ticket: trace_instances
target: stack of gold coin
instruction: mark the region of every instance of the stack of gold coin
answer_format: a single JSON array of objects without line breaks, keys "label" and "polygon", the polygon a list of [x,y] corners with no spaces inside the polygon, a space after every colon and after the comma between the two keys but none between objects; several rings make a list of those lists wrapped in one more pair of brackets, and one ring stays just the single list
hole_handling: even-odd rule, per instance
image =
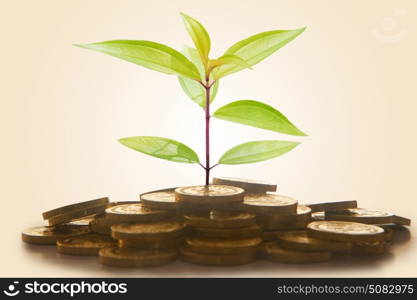
[{"label": "stack of gold coin", "polygon": [[164,210],[154,210],[146,208],[142,203],[138,202],[139,203],[117,205],[110,207],[105,210],[107,220],[113,224],[128,223],[134,223],[151,222],[163,220],[168,218],[172,218],[176,215],[174,213]]},{"label": "stack of gold coin", "polygon": [[352,245],[351,254],[356,255],[379,254],[385,253],[388,249],[393,237],[393,232],[387,228],[380,227],[380,226],[348,221],[315,221],[308,224],[307,229],[308,235],[315,238],[341,242],[350,242]]},{"label": "stack of gold coin", "polygon": [[156,221],[152,222],[132,223],[116,224],[111,227],[113,238],[118,241],[118,246],[107,247],[99,251],[100,263],[108,265],[126,267],[130,266],[135,267],[166,264],[174,260],[177,256],[178,249],[182,242],[185,227],[184,223],[177,221]]},{"label": "stack of gold coin", "polygon": [[[118,223],[107,216],[106,212],[103,212],[103,213],[96,215],[90,224],[90,228],[92,232],[100,234],[109,235],[111,234],[111,226]],[[139,204],[139,202],[137,201],[120,201],[116,202],[112,202],[108,203],[107,208],[110,208],[116,206],[127,204]]]},{"label": "stack of gold coin", "polygon": [[190,227],[190,233],[185,240],[185,244],[181,251],[181,257],[184,261],[196,264],[211,265],[232,265],[249,263],[255,259],[257,249],[262,240],[261,237],[261,228],[255,223],[256,217],[254,214],[242,212],[218,211],[211,211],[190,213],[185,215],[186,224]]},{"label": "stack of gold coin", "polygon": [[301,229],[305,229],[307,225],[311,220],[311,209],[303,205],[296,205],[296,213],[283,215],[277,214],[257,214],[258,221],[264,229],[263,236],[265,241],[276,240],[276,234],[284,231]]},{"label": "stack of gold coin", "polygon": [[245,191],[241,188],[232,186],[220,185],[210,185],[206,186],[198,186],[182,187],[175,189],[175,200],[176,200],[179,213],[183,213],[199,211],[220,210],[226,211],[224,210],[232,211],[237,209],[239,204],[243,202]]},{"label": "stack of gold coin", "polygon": [[183,261],[195,264],[223,266],[245,264],[253,261],[258,255],[270,261],[284,263],[315,263],[328,261],[335,257],[348,258],[352,255],[377,255],[386,253],[395,240],[394,235],[398,228],[410,225],[411,220],[394,214],[358,208],[355,200],[301,205],[293,198],[276,194],[276,185],[259,181],[224,177],[215,177],[212,185],[169,188],[140,194],[140,201],[109,202],[107,197],[60,207],[43,213],[43,217],[50,225],[30,228],[22,231],[22,240],[28,243],[46,245],[56,245],[58,253],[74,255],[98,255],[102,264],[121,267],[139,267],[163,265],[172,262],[179,256]]}]

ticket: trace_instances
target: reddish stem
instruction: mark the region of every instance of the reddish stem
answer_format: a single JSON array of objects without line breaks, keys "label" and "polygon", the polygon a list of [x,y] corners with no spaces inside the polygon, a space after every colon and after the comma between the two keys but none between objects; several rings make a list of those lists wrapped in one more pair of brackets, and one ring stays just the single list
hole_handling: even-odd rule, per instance
[{"label": "reddish stem", "polygon": [[211,85],[209,85],[209,80],[210,79],[206,78],[206,83],[204,87],[206,91],[205,116],[205,142],[206,158],[205,175],[206,173],[205,180],[205,185],[207,186],[209,185],[210,173],[210,120],[210,93]]}]

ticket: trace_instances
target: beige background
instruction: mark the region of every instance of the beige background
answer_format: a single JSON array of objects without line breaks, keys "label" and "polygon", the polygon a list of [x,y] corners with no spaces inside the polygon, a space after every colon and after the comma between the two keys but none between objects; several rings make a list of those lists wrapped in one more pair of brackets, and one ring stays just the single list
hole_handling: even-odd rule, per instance
[{"label": "beige background", "polygon": [[226,269],[198,267],[179,262],[160,268],[141,270],[121,270],[101,267],[94,258],[83,259],[59,256],[51,249],[28,247],[20,242],[20,231],[26,227],[42,224],[41,212],[60,205],[105,196],[115,200],[135,200],[140,192],[171,186],[199,184],[203,182],[203,172],[198,166],[172,163],[147,157],[119,145],[115,139],[133,135],[158,135],[178,139],[203,154],[203,118],[201,110],[184,95],[174,77],[153,72],[107,56],[71,46],[72,43],[99,41],[118,38],[155,40],[178,48],[190,42],[178,14],[181,10],[200,20],[212,35],[213,55],[220,55],[231,43],[261,31],[308,26],[304,34],[250,71],[245,71],[222,80],[215,108],[234,100],[253,99],[266,102],[278,108],[310,136],[305,138],[294,138],[218,120],[213,120],[213,157],[217,158],[231,146],[249,140],[283,138],[303,141],[298,148],[284,156],[267,162],[242,166],[222,166],[215,169],[214,175],[256,178],[278,183],[280,192],[306,202],[357,199],[361,207],[385,210],[416,219],[416,99],[416,1],[280,1],[276,0],[240,1],[213,0],[209,1],[90,1],[82,0],[60,1],[10,1],[0,0],[0,78],[1,90],[0,129],[1,133],[0,180],[2,200],[1,227],[2,235],[0,276],[300,276],[417,276],[415,229],[409,242],[396,246],[386,259],[305,266],[288,266],[260,261],[246,266]]}]

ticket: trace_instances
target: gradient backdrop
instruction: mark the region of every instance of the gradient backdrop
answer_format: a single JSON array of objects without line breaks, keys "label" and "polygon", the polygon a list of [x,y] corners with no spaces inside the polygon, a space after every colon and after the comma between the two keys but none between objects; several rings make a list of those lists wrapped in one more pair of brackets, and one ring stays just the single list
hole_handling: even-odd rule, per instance
[{"label": "gradient backdrop", "polygon": [[0,129],[2,138],[0,159],[1,217],[0,276],[310,276],[416,276],[417,246],[413,237],[415,230],[411,228],[411,240],[394,248],[392,254],[381,260],[299,266],[276,265],[260,261],[250,265],[233,268],[204,268],[179,262],[160,268],[141,270],[121,270],[102,267],[92,258],[62,257],[49,250],[21,245],[20,234],[22,228],[42,224],[41,212],[65,204],[106,196],[115,201],[137,199],[140,192],[166,187],[204,183],[202,169],[195,165],[177,164],[145,156],[117,144],[117,138],[135,135],[154,135],[174,138],[189,145],[202,155],[204,122],[202,110],[184,95],[175,77],[157,73],[111,57],[71,46],[71,44],[120,38],[154,40],[180,49],[183,44],[191,44],[178,13],[183,11],[201,21],[212,36],[213,56],[219,55],[234,42],[261,31],[309,26],[302,35],[250,71],[244,71],[222,80],[214,109],[234,100],[252,99],[266,102],[279,109],[302,130],[308,133],[308,137],[295,138],[219,120],[213,120],[213,159],[218,158],[225,150],[241,142],[259,139],[285,139],[302,141],[301,145],[286,155],[270,161],[244,166],[221,166],[213,170],[213,175],[245,177],[277,182],[280,193],[292,196],[305,203],[312,202],[357,199],[361,207],[390,211],[416,220],[416,109],[417,2],[411,1],[280,1],[276,0],[240,1],[142,1],[90,1],[82,0],[60,1],[15,1],[0,0],[0,74],[1,90]]}]

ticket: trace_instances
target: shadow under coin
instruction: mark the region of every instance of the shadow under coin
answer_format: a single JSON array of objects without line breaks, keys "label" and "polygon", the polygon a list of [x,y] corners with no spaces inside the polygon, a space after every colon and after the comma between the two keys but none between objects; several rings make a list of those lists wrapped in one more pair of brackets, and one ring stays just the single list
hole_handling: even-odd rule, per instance
[{"label": "shadow under coin", "polygon": [[394,245],[397,244],[403,244],[409,241],[411,238],[410,230],[408,228],[401,226],[397,226],[399,227],[394,228],[394,234],[393,241]]}]

